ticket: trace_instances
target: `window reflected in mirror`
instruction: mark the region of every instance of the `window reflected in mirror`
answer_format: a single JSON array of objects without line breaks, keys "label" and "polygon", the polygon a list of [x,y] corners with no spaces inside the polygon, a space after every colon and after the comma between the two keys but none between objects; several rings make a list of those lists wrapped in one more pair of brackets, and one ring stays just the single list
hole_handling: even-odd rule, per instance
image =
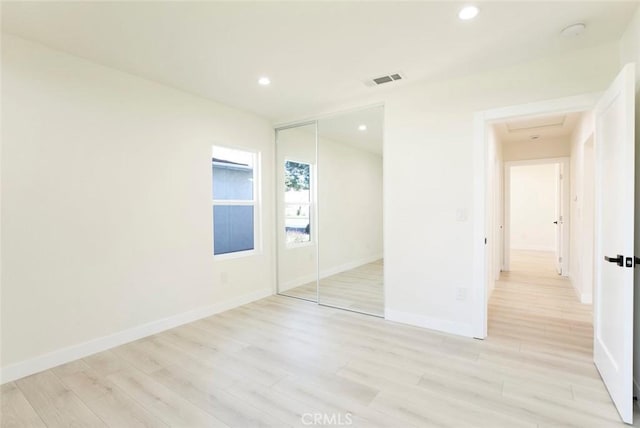
[{"label": "window reflected in mirror", "polygon": [[285,183],[284,210],[286,242],[287,246],[294,246],[311,242],[311,203],[312,199],[311,192],[311,164],[287,160],[284,165],[285,171]]}]

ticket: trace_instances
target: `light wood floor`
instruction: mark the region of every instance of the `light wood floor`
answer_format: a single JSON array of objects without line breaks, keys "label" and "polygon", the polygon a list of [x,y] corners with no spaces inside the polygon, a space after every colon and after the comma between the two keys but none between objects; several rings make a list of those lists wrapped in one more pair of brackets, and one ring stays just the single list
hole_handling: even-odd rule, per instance
[{"label": "light wood floor", "polygon": [[572,300],[565,281],[551,275],[515,272],[503,277],[492,296],[489,337],[482,341],[434,332],[280,296],[275,296],[1,386],[3,427],[138,426],[214,427],[303,426],[304,414],[325,414],[335,422],[353,420],[350,426],[403,428],[420,427],[623,427],[590,359],[588,310]]},{"label": "light wood floor", "polygon": [[[320,303],[328,305],[379,316],[384,316],[383,264],[382,259],[320,280],[320,291],[319,295]],[[286,291],[285,295],[314,301],[318,298],[315,281]]]},{"label": "light wood floor", "polygon": [[503,340],[507,339],[526,347],[548,347],[555,351],[566,351],[581,359],[591,361],[593,344],[592,305],[581,304],[569,280],[559,275],[555,269],[553,253],[534,251],[511,251],[511,271],[502,273],[489,302],[489,336],[497,335]]}]

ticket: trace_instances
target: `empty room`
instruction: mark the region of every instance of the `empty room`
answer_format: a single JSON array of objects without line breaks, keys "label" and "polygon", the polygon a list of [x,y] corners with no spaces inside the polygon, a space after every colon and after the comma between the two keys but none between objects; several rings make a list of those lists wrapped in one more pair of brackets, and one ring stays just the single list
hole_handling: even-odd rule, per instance
[{"label": "empty room", "polygon": [[640,296],[633,294],[640,249],[640,174],[635,174],[640,142],[640,3],[636,1],[402,2],[2,1],[0,84],[0,427],[263,427],[349,426],[358,427],[620,427],[637,423],[640,373]]}]

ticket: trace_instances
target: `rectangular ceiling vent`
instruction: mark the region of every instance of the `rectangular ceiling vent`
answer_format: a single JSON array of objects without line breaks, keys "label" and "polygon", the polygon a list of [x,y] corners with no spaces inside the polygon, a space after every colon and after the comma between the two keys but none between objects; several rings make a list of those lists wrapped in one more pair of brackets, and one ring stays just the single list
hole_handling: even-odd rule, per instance
[{"label": "rectangular ceiling vent", "polygon": [[400,73],[392,73],[394,74],[385,75],[373,78],[365,81],[365,85],[370,87],[377,86],[392,82],[398,81],[403,79],[405,77]]}]

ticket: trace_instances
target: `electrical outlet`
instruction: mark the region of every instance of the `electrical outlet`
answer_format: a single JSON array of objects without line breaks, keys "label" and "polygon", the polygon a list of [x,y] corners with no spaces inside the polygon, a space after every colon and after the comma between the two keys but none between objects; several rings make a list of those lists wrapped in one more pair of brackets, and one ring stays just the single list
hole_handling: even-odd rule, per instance
[{"label": "electrical outlet", "polygon": [[465,301],[466,299],[467,289],[465,288],[457,288],[456,291],[456,300],[461,301]]}]

